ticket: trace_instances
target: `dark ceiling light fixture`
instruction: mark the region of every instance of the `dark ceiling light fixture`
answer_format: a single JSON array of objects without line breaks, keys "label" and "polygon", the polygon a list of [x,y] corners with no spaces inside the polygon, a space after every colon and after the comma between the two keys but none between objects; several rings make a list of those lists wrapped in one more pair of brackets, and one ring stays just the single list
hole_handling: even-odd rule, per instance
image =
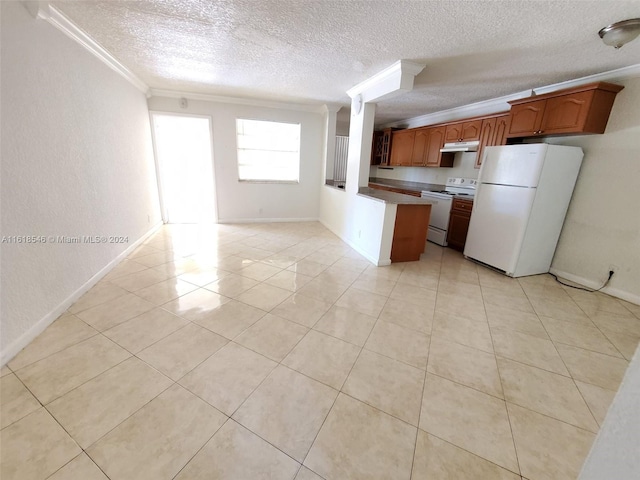
[{"label": "dark ceiling light fixture", "polygon": [[627,43],[635,39],[640,33],[640,18],[635,18],[616,22],[601,29],[598,33],[600,37],[606,45],[612,46],[617,50]]}]

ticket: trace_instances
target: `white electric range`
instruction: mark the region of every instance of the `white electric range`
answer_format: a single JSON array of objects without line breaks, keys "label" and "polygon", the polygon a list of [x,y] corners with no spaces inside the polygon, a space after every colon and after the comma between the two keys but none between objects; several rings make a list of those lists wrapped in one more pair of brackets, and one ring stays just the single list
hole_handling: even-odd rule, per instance
[{"label": "white electric range", "polygon": [[420,196],[433,201],[428,232],[427,240],[442,246],[447,246],[447,232],[452,204],[455,197],[473,199],[477,183],[476,179],[456,177],[452,177],[447,179],[445,190],[431,191],[422,191]]}]

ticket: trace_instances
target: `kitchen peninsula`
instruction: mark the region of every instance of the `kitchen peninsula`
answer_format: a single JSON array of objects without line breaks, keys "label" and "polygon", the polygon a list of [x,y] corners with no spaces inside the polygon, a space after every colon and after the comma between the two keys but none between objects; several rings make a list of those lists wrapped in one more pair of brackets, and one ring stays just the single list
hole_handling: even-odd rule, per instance
[{"label": "kitchen peninsula", "polygon": [[391,262],[417,261],[425,250],[427,234],[430,218],[432,202],[415,196],[366,187],[361,187],[358,191],[358,195],[384,203],[397,205],[391,250]]}]

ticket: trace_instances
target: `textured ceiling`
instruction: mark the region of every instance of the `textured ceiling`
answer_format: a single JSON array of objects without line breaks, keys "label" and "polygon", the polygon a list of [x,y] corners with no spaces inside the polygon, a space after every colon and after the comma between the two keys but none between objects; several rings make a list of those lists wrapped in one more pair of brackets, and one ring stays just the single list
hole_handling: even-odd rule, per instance
[{"label": "textured ceiling", "polygon": [[634,64],[640,63],[640,38],[619,50],[605,46],[596,34],[601,27],[623,19],[640,17],[640,1],[519,1],[515,0],[469,1],[244,0],[213,0],[89,1],[76,0],[51,2],[151,87],[199,93],[312,103],[350,103],[345,91],[402,58],[428,65],[416,78],[414,92],[378,104],[376,123],[400,120]]}]

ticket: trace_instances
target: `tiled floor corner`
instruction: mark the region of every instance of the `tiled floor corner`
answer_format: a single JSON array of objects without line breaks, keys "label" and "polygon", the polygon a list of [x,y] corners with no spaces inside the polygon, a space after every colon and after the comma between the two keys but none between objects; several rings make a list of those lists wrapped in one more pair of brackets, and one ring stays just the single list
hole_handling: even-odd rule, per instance
[{"label": "tiled floor corner", "polygon": [[375,267],[318,223],[235,225],[166,225],[143,243],[3,368],[0,375],[0,477],[4,480],[272,479],[277,480],[475,479],[575,479],[640,340],[640,307],[600,293],[591,294],[563,287],[547,275],[512,279],[465,260],[459,253],[429,243],[420,261]]}]

